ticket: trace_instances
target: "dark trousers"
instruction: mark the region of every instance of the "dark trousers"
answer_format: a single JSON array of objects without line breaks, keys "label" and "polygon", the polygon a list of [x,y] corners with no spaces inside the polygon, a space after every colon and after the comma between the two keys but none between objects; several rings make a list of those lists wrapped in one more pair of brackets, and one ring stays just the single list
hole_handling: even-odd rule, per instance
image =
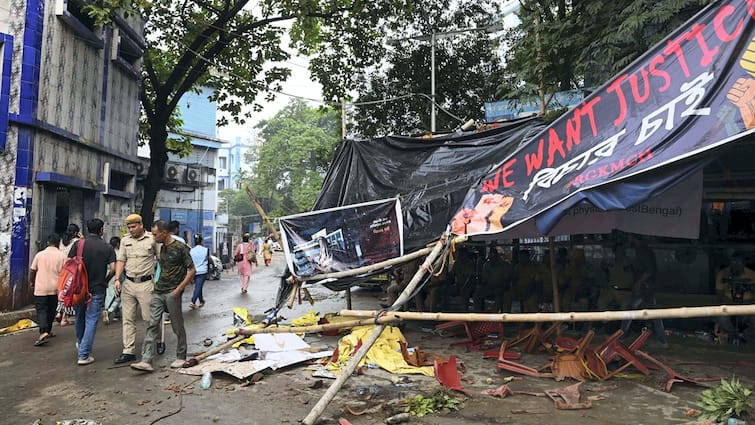
[{"label": "dark trousers", "polygon": [[42,296],[34,296],[34,301],[39,329],[39,334],[50,333],[52,330],[52,326],[56,312],[57,303],[58,301],[56,295],[46,295]]},{"label": "dark trousers", "polygon": [[[637,295],[633,294],[628,304],[627,308],[631,310],[633,309],[648,308],[655,308],[657,305],[655,296],[651,294]],[[667,343],[667,339],[662,319],[652,319],[654,333],[659,341],[663,343]],[[621,329],[626,336],[633,320],[624,320],[621,324]]]}]

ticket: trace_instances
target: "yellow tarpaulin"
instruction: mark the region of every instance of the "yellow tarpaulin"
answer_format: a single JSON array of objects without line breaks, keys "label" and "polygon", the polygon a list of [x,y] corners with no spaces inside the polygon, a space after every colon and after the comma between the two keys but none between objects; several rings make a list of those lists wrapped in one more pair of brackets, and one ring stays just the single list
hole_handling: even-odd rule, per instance
[{"label": "yellow tarpaulin", "polygon": [[35,327],[38,325],[30,319],[22,319],[13,325],[4,328],[0,328],[0,335],[10,333],[29,328]]},{"label": "yellow tarpaulin", "polygon": [[[400,351],[399,340],[406,340],[400,330],[396,327],[386,326],[378,339],[370,349],[360,363],[360,365],[367,363],[374,364],[394,374],[422,374],[426,376],[434,376],[433,367],[414,367],[407,364]],[[339,355],[338,361],[329,363],[326,367],[330,370],[335,371],[340,370],[345,364],[354,352],[360,340],[365,341],[376,325],[369,325],[356,327],[347,335],[340,339],[338,347]]]},{"label": "yellow tarpaulin", "polygon": [[318,312],[314,311],[310,311],[297,318],[291,320],[291,325],[300,327],[305,326],[313,325],[317,324],[319,320],[319,316]]}]

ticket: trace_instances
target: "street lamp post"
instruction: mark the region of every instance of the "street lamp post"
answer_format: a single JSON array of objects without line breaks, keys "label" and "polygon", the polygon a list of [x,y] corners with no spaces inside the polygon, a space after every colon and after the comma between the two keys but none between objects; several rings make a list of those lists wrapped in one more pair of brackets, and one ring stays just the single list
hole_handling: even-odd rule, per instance
[{"label": "street lamp post", "polygon": [[430,44],[430,75],[431,79],[430,83],[431,87],[430,99],[431,103],[430,130],[433,134],[436,130],[436,105],[435,101],[436,93],[435,58],[436,44],[437,38],[443,38],[462,33],[482,31],[490,33],[499,31],[503,29],[503,22],[497,22],[487,26],[476,28],[465,28],[444,32],[435,32],[434,30],[428,35],[394,39],[389,39],[387,44],[396,45],[401,41],[406,40],[429,40]]},{"label": "street lamp post", "polygon": [[435,52],[436,38],[436,34],[433,30],[430,37],[431,55],[431,61],[430,65],[431,69],[431,117],[430,121],[431,133],[435,133],[436,129],[436,118],[435,87]]}]

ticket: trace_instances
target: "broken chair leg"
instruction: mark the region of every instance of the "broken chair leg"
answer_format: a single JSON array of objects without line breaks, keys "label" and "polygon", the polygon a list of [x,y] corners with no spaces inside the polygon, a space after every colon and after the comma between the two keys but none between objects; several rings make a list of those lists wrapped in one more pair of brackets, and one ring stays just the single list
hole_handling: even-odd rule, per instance
[{"label": "broken chair leg", "polygon": [[667,381],[660,387],[666,392],[670,392],[672,387],[675,382],[684,382],[704,386],[703,382],[720,381],[721,377],[714,377],[692,378],[681,375],[663,363],[644,352],[637,349],[636,354],[646,359],[656,365],[667,374]]}]

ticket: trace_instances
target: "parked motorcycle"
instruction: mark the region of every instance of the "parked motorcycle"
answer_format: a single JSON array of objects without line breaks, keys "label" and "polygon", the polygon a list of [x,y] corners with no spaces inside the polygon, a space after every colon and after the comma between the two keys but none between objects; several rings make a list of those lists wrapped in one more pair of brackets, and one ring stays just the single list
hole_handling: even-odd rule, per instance
[{"label": "parked motorcycle", "polygon": [[210,255],[211,266],[208,275],[208,280],[220,280],[222,271],[223,269],[223,265],[219,257]]}]

